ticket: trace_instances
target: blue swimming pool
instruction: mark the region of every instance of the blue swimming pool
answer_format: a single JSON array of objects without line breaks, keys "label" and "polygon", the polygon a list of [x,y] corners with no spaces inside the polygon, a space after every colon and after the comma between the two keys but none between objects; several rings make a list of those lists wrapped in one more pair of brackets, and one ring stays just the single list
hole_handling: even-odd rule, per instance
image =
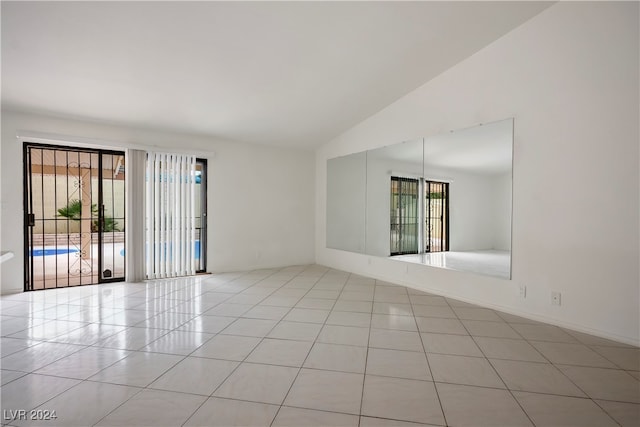
[{"label": "blue swimming pool", "polygon": [[35,249],[31,251],[31,255],[35,257],[41,256],[62,255],[78,252],[78,249],[66,248],[50,248],[46,249]]},{"label": "blue swimming pool", "polygon": [[[78,252],[78,249],[70,248],[47,248],[43,249],[33,249],[30,254],[35,257],[45,256],[62,255],[70,254]],[[200,242],[196,241],[194,245],[195,259],[199,259],[200,255]],[[125,253],[125,249],[123,249],[118,253],[124,257]]]}]

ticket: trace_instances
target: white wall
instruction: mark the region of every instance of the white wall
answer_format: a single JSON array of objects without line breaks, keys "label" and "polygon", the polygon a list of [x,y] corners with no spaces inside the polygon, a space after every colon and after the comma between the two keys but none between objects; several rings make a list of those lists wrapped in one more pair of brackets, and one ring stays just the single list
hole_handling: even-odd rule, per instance
[{"label": "white wall", "polygon": [[160,147],[165,150],[193,151],[201,157],[208,157],[208,210],[209,216],[207,270],[215,272],[312,263],[314,259],[313,234],[314,219],[313,176],[313,153],[223,141],[195,135],[174,134],[113,126],[98,123],[68,120],[2,111],[1,172],[1,237],[0,244],[2,251],[13,251],[16,257],[2,264],[1,293],[21,291],[23,286],[22,144],[15,135],[41,133],[63,135],[72,135],[71,139],[80,140],[84,138],[111,141],[108,145],[124,148],[138,144]]},{"label": "white wall", "polygon": [[[321,264],[400,283],[630,343],[640,344],[639,237],[639,134],[638,3],[578,3],[558,3],[484,49],[318,149],[316,157],[316,261]],[[325,213],[326,159],[427,135],[515,116],[514,147],[512,281],[505,280],[333,250],[325,248]],[[562,307],[550,305],[550,291],[562,292]],[[527,299],[519,297],[518,285],[527,285]]]}]

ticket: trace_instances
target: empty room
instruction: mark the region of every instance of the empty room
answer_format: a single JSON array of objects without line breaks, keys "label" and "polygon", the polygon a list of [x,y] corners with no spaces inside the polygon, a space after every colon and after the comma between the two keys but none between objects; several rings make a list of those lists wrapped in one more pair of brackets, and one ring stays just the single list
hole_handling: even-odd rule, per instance
[{"label": "empty room", "polygon": [[0,400],[3,426],[398,426],[640,426],[640,8],[638,2],[330,1],[291,2],[157,1],[1,1],[0,278]]}]

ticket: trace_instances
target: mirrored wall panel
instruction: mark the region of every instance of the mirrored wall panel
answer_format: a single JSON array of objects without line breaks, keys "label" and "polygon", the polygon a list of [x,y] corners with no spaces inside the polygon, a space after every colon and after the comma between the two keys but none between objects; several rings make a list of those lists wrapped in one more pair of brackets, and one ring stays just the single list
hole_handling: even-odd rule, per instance
[{"label": "mirrored wall panel", "polygon": [[511,255],[512,174],[513,118],[445,133],[435,136],[396,144],[328,161],[327,194],[327,247],[409,262],[494,276],[508,279],[511,275]]},{"label": "mirrored wall panel", "polygon": [[509,119],[442,134],[425,140],[424,164],[425,182],[429,183],[425,194],[427,224],[424,263],[459,270],[470,271],[510,279],[512,168],[513,119]]},{"label": "mirrored wall panel", "polygon": [[366,152],[364,152],[327,160],[327,232],[326,241],[327,247],[331,248],[360,253],[365,253],[365,208],[366,186]]},{"label": "mirrored wall panel", "polygon": [[419,191],[420,180],[423,175],[423,140],[419,139],[368,151],[367,156],[366,217],[366,253],[371,255],[386,256],[419,252],[422,225],[420,220],[421,198]]}]

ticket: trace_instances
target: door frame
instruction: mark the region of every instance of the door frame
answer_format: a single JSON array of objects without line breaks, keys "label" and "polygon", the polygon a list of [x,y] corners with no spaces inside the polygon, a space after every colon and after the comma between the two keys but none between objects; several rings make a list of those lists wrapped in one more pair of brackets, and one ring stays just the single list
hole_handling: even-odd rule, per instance
[{"label": "door frame", "polygon": [[199,265],[195,270],[196,274],[206,272],[207,251],[207,225],[208,221],[207,214],[207,186],[208,176],[207,159],[203,158],[196,158],[196,164],[201,164],[200,201],[200,228],[199,245],[200,252]]}]

